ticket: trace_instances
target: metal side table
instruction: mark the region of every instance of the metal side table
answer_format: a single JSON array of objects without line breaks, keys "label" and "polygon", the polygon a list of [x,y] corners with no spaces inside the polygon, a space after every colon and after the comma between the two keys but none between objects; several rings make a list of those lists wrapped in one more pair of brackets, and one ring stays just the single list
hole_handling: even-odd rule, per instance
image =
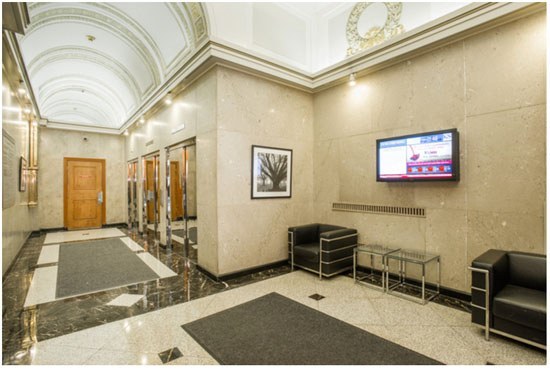
[{"label": "metal side table", "polygon": [[[386,287],[385,277],[387,268],[386,257],[389,253],[395,252],[399,250],[399,248],[384,247],[384,246],[372,244],[366,245],[360,244],[354,249],[353,270],[353,277],[355,282],[360,283],[385,291]],[[369,255],[371,260],[371,272],[367,275],[357,279],[356,269],[357,271],[357,254],[362,253]],[[382,261],[382,272],[381,277],[382,285],[380,286],[363,280],[375,277],[373,265],[374,267],[374,260],[375,256],[381,257]]]},{"label": "metal side table", "polygon": [[[424,304],[436,297],[439,293],[441,279],[440,260],[440,256],[435,254],[426,253],[420,251],[400,249],[400,250],[389,253],[386,257],[386,281],[387,293],[399,296]],[[421,266],[422,273],[420,290],[421,298],[418,298],[410,295],[395,291],[397,288],[405,286],[418,289],[418,285],[407,283],[406,268],[407,263],[417,264]],[[437,277],[436,290],[426,289],[426,265],[437,263]],[[395,260],[399,262],[398,281],[390,287],[389,280],[390,260]]]}]

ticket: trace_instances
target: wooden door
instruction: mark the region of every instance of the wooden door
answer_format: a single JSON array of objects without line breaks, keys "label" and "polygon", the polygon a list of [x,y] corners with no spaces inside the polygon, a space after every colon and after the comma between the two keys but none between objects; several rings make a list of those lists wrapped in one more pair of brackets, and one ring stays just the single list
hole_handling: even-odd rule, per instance
[{"label": "wooden door", "polygon": [[147,223],[155,223],[155,211],[154,209],[155,205],[154,192],[155,188],[154,184],[155,174],[155,167],[153,158],[146,160],[146,180],[147,202]]},{"label": "wooden door", "polygon": [[182,202],[182,191],[180,179],[179,166],[179,162],[170,162],[170,178],[171,212],[171,220],[177,220],[178,218],[183,217]]},{"label": "wooden door", "polygon": [[94,228],[98,228],[103,225],[105,218],[105,206],[106,202],[105,185],[105,159],[64,158],[64,213],[65,227],[69,229]]}]

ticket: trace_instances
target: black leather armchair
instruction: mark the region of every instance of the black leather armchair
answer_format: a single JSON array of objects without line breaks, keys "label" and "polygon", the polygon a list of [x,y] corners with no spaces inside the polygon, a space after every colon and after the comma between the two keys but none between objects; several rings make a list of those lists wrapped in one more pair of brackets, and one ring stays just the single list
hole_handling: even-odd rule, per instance
[{"label": "black leather armchair", "polygon": [[472,322],[484,327],[486,340],[489,340],[489,333],[491,332],[506,336],[541,348],[546,349],[546,255],[497,250],[491,249],[474,260],[470,269],[472,273]]},{"label": "black leather armchair", "polygon": [[324,276],[329,277],[349,269],[353,268],[353,250],[357,245],[358,235],[356,229],[352,229],[339,226],[315,223],[301,226],[291,227],[288,230],[289,255],[292,269],[298,267],[318,274],[320,279]]}]

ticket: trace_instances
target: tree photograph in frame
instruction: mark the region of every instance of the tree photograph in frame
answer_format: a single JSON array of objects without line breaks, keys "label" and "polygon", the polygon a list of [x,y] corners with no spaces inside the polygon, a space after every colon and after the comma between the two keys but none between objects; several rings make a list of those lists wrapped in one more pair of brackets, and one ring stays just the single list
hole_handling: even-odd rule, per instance
[{"label": "tree photograph in frame", "polygon": [[257,146],[252,145],[252,178],[251,184],[252,188],[251,199],[272,198],[291,198],[292,172],[292,150],[286,149]]}]

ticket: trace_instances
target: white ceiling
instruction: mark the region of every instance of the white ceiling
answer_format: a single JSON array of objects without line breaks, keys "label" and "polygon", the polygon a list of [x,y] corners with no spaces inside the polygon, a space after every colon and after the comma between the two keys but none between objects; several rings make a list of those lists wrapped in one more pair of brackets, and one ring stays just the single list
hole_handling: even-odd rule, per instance
[{"label": "white ceiling", "polygon": [[[346,27],[352,8],[358,3],[348,2],[296,2],[274,3],[261,2],[235,3],[223,2],[185,3],[143,2],[90,3],[57,2],[53,3],[28,3],[31,22],[25,36],[18,37],[23,58],[41,117],[55,123],[105,129],[120,129],[157,95],[181,66],[196,52],[198,46],[208,38],[230,45],[236,45],[256,55],[310,75],[346,59],[347,42]],[[464,3],[408,3],[403,3],[401,20],[406,32],[468,4]],[[362,34],[374,26],[383,26],[386,19],[385,3],[371,3],[361,16],[356,29]]]},{"label": "white ceiling", "polygon": [[190,9],[196,6],[182,3],[78,3],[65,2],[61,3],[28,3],[31,22],[25,36],[19,37],[20,47],[41,116],[52,122],[68,123],[105,128],[120,128],[127,118],[140,107],[141,103],[169,78],[187,56],[193,52],[196,45],[201,39],[194,21],[202,20],[205,32],[205,19],[191,15]]}]

